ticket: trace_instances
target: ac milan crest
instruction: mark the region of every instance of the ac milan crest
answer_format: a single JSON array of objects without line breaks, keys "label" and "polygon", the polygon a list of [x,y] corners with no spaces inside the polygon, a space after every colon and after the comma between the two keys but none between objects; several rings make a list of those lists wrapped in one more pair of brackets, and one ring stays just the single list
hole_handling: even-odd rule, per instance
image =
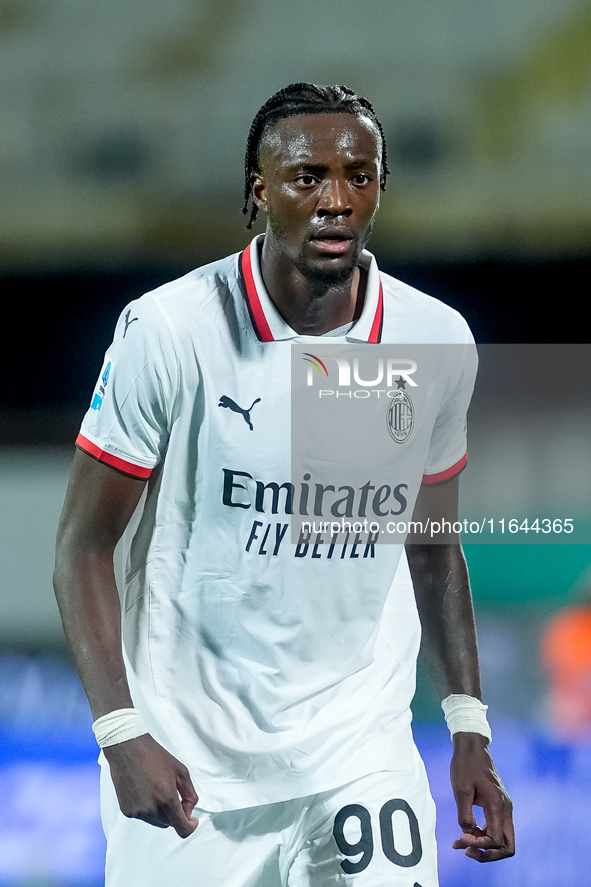
[{"label": "ac milan crest", "polygon": [[387,413],[387,426],[390,434],[394,441],[398,443],[404,443],[411,435],[414,425],[414,408],[410,397],[405,391],[397,390],[393,394],[389,403]]}]

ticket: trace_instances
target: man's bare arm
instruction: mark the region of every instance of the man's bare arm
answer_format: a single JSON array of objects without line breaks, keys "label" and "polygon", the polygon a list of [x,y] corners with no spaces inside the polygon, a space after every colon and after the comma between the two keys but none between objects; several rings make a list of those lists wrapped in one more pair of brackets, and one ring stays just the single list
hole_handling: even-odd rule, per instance
[{"label": "man's bare arm", "polygon": [[[95,719],[114,710],[133,707],[122,655],[120,602],[115,580],[113,561],[114,550],[142,495],[144,482],[114,469],[77,450],[58,530],[54,586],[66,637]],[[186,768],[147,734],[104,749],[123,813],[163,828],[171,826],[184,838],[193,832],[198,822],[190,815],[198,799]]]},{"label": "man's bare arm", "polygon": [[[422,652],[441,700],[451,694],[463,694],[482,699],[478,654],[471,592],[466,564],[458,537],[435,544],[415,536],[407,541],[406,549],[422,628]],[[455,849],[464,849],[468,856],[482,862],[513,856],[515,845],[511,801],[496,770],[488,748],[488,740],[479,734],[459,732],[454,735],[454,751],[451,767],[451,780],[458,811],[458,818],[463,834],[453,845]],[[440,484],[422,486],[414,513],[415,520],[447,520],[452,524],[457,520],[458,498],[458,476]],[[473,805],[484,809],[485,825],[479,829],[474,816]]]},{"label": "man's bare arm", "polygon": [[120,603],[114,575],[113,557],[115,548],[141,497],[146,482],[124,475],[77,449],[58,530],[54,579],[55,592],[67,640],[95,719],[110,711],[133,706],[127,683],[121,648]]}]

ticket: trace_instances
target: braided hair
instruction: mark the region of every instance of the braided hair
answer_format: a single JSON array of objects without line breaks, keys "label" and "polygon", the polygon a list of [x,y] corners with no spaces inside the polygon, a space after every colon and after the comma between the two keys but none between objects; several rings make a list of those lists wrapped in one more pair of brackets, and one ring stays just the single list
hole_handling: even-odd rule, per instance
[{"label": "braided hair", "polygon": [[346,113],[368,117],[376,126],[380,134],[382,151],[382,161],[380,177],[380,188],[386,191],[386,177],[390,171],[387,164],[387,154],[386,143],[382,125],[378,119],[370,102],[345,86],[320,86],[305,82],[299,82],[282,89],[269,98],[257,113],[251,125],[247,141],[245,157],[245,177],[243,214],[247,214],[249,201],[252,201],[249,220],[246,228],[251,228],[258,214],[258,207],[252,199],[252,178],[254,173],[260,172],[259,147],[264,134],[281,119],[300,114]]}]

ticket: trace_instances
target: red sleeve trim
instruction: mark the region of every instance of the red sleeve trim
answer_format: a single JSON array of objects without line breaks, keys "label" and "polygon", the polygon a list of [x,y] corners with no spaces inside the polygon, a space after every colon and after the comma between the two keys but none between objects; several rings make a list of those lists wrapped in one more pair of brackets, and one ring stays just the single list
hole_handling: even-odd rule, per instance
[{"label": "red sleeve trim", "polygon": [[76,445],[81,449],[100,461],[136,478],[145,479],[150,477],[153,469],[139,466],[115,456],[103,450],[80,434],[79,434],[76,440]]},{"label": "red sleeve trim", "polygon": [[422,481],[427,484],[434,484],[446,480],[459,473],[464,469],[467,463],[467,452],[461,459],[449,468],[443,471],[433,474],[424,474]]},{"label": "red sleeve trim", "polygon": [[241,267],[246,289],[247,303],[254,329],[260,341],[266,342],[275,341],[264,313],[257,290],[252,269],[251,253],[252,243],[243,251],[241,258]]}]

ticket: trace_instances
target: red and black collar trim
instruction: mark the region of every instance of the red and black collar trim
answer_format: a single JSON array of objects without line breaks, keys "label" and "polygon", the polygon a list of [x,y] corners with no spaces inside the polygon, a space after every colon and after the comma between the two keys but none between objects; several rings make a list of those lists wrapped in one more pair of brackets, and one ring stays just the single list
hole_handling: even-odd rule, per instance
[{"label": "red and black collar trim", "polygon": [[378,304],[368,339],[369,343],[379,344],[381,341],[383,325],[383,315],[384,311],[383,302],[383,288],[381,278],[379,284]]},{"label": "red and black collar trim", "polygon": [[245,286],[245,296],[248,309],[254,329],[259,340],[263,342],[275,341],[264,313],[257,290],[253,274],[252,267],[251,251],[253,246],[254,241],[245,248],[240,257],[240,268]]}]

